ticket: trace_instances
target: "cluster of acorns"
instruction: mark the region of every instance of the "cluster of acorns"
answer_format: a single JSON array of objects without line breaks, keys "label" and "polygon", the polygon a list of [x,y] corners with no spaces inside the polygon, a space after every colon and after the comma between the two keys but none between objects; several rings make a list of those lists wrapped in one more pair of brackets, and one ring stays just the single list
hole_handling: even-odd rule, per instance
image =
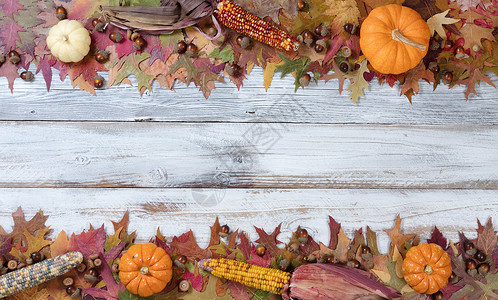
[{"label": "cluster of acorns", "polygon": [[17,260],[18,259],[13,259],[7,260],[5,256],[1,255],[0,256],[0,263],[1,275],[26,267],[27,265],[31,265],[35,263],[37,263],[45,259],[45,255],[41,251],[37,251],[32,253],[23,261]]},{"label": "cluster of acorns", "polygon": [[[21,58],[19,53],[14,50],[12,50],[8,52],[6,57],[4,54],[0,54],[0,66],[2,66],[6,61],[8,59],[10,63],[11,63],[16,65],[21,62]],[[20,73],[20,78],[26,81],[32,81],[34,78],[34,74],[30,71],[24,71]]]},{"label": "cluster of acorns", "polygon": [[[78,265],[76,269],[78,273],[83,274],[84,279],[89,282],[93,282],[97,281],[99,274],[99,270],[102,264],[103,263],[98,254],[90,254],[89,259],[79,265]],[[62,284],[64,285],[66,293],[72,298],[81,298],[81,289],[74,286],[75,281],[72,277],[68,276],[62,280]]]}]

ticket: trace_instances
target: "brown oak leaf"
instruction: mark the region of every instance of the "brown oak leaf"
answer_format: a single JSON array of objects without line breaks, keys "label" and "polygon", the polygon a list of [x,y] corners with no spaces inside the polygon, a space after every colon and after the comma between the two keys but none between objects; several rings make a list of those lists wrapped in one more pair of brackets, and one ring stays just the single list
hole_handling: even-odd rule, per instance
[{"label": "brown oak leaf", "polygon": [[415,238],[417,236],[414,234],[410,234],[406,235],[402,233],[401,226],[401,219],[399,215],[398,215],[395,222],[394,228],[389,230],[385,230],[385,231],[389,236],[391,240],[390,247],[390,253],[392,256],[396,247],[402,254],[406,253],[405,243],[407,243],[411,240]]}]

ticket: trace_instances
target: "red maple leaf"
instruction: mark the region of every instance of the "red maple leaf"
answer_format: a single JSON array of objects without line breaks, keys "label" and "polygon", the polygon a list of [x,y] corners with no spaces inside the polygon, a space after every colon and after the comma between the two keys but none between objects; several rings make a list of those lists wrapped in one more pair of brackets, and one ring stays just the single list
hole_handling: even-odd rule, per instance
[{"label": "red maple leaf", "polygon": [[81,234],[77,235],[73,234],[70,239],[70,243],[69,248],[71,250],[77,250],[81,252],[87,260],[92,253],[97,253],[104,252],[104,248],[105,242],[106,237],[104,229],[104,224],[99,229],[95,230],[91,230],[87,232],[83,231]]},{"label": "red maple leaf", "polygon": [[2,7],[2,11],[4,14],[10,18],[13,18],[14,13],[18,14],[19,16],[18,10],[25,10],[25,7],[16,0],[0,0],[0,7]]},{"label": "red maple leaf", "polygon": [[42,71],[43,76],[46,83],[47,89],[48,92],[50,89],[52,78],[52,67],[55,63],[55,62],[50,55],[44,55],[40,60],[38,65],[37,68],[36,73]]},{"label": "red maple leaf", "polygon": [[6,62],[7,63],[3,63],[0,67],[0,77],[5,77],[7,78],[10,90],[13,91],[13,86],[15,78],[19,78],[18,69],[16,65]]},{"label": "red maple leaf", "polygon": [[25,32],[24,28],[9,18],[7,21],[1,24],[2,28],[0,32],[0,39],[5,47],[6,49],[4,50],[8,51],[16,48],[16,42],[20,42],[20,36],[19,38],[18,32]]},{"label": "red maple leaf", "polygon": [[269,267],[271,263],[271,259],[270,252],[268,251],[267,250],[263,256],[259,256],[256,251],[256,246],[252,245],[250,254],[251,258],[247,260],[247,263],[254,265],[265,267]]},{"label": "red maple leaf", "polygon": [[202,249],[197,243],[193,234],[192,229],[178,237],[173,237],[173,240],[169,243],[172,248],[177,249],[177,254],[184,255],[188,257],[194,257],[198,259],[211,258],[213,253],[208,249]]},{"label": "red maple leaf", "polygon": [[241,232],[239,238],[240,238],[240,242],[237,246],[238,249],[242,251],[243,256],[246,261],[250,259],[251,249],[251,245],[247,237],[246,236],[245,232]]},{"label": "red maple leaf", "polygon": [[256,241],[256,243],[258,243],[263,244],[273,257],[279,257],[281,249],[276,245],[281,243],[277,238],[281,231],[280,229],[282,224],[279,224],[274,230],[271,234],[268,234],[261,228],[254,226],[257,233],[258,233],[259,237]]},{"label": "red maple leaf", "polygon": [[429,243],[433,243],[437,244],[443,248],[444,249],[448,248],[447,247],[447,239],[445,238],[444,237],[437,227],[435,225],[434,230],[431,235],[431,238],[426,241]]},{"label": "red maple leaf", "polygon": [[70,69],[68,72],[72,80],[73,80],[82,75],[84,80],[88,82],[93,82],[94,78],[97,74],[97,71],[102,71],[106,70],[104,66],[100,63],[95,60],[94,56],[86,56],[82,61],[70,65]]}]

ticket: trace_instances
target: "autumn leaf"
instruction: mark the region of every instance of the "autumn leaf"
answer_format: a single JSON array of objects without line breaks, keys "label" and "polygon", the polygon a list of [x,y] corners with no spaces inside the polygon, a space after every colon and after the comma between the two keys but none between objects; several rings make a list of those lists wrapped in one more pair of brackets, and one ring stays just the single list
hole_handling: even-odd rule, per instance
[{"label": "autumn leaf", "polygon": [[360,68],[344,76],[353,80],[353,82],[348,86],[347,90],[351,92],[350,97],[353,101],[353,104],[357,102],[359,97],[364,95],[363,90],[364,89],[368,90],[369,84],[365,79],[363,74],[366,72],[370,72],[367,66],[367,61],[365,58],[360,64]]},{"label": "autumn leaf", "polygon": [[486,280],[486,284],[476,280],[476,284],[478,284],[481,288],[484,293],[484,295],[497,299],[498,297],[498,273],[488,273],[485,278]]},{"label": "autumn leaf", "polygon": [[245,9],[258,16],[262,18],[267,16],[271,18],[274,22],[278,23],[278,16],[281,9],[284,9],[289,15],[294,17],[297,16],[297,1],[293,0],[289,1],[290,0],[238,0],[237,3]]},{"label": "autumn leaf", "polygon": [[459,19],[448,18],[446,17],[449,11],[449,8],[445,11],[434,15],[427,20],[427,21],[428,26],[432,36],[436,31],[440,37],[444,39],[446,39],[446,33],[442,25],[448,24],[452,24],[456,23],[460,21]]},{"label": "autumn leaf", "polygon": [[420,62],[416,67],[411,69],[406,72],[404,77],[404,81],[401,87],[400,95],[405,94],[408,90],[412,89],[414,93],[419,93],[419,80],[422,79],[426,80],[428,82],[434,82],[434,73],[426,68],[423,62]]},{"label": "autumn leaf", "polygon": [[[16,244],[18,241],[22,240],[26,245],[27,240],[24,234],[26,231],[32,235],[34,235],[37,231],[41,229],[46,228],[45,223],[49,216],[44,216],[42,211],[37,212],[33,218],[28,221],[25,218],[24,212],[20,206],[12,215],[14,223],[13,230],[9,235],[12,240],[12,244]],[[4,229],[0,225],[0,234],[7,234]],[[10,65],[6,63],[5,65]]]},{"label": "autumn leaf", "polygon": [[396,245],[393,250],[393,256],[387,256],[387,261],[384,262],[384,265],[380,270],[378,266],[371,270],[384,284],[393,288],[400,292],[405,293],[413,291],[407,284],[403,277],[402,268],[403,259]]},{"label": "autumn leaf", "polygon": [[219,59],[224,63],[228,62],[232,64],[234,63],[234,52],[231,46],[227,46],[222,49],[221,50],[219,46],[211,52],[208,56],[209,57]]},{"label": "autumn leaf", "polygon": [[228,281],[228,289],[230,290],[230,294],[234,299],[241,300],[249,300],[251,299],[249,295],[248,290],[246,286],[240,283],[232,281]]},{"label": "autumn leaf", "polygon": [[43,300],[48,299],[49,295],[47,290],[38,286],[34,286],[19,293],[14,294],[10,296],[9,295],[9,299],[16,300]]},{"label": "autumn leaf", "polygon": [[[0,67],[0,77],[6,77],[10,91],[13,92],[14,80],[18,78],[19,78],[18,68],[16,65],[9,63],[3,63]],[[0,35],[2,31],[1,30]]]},{"label": "autumn leaf", "polygon": [[402,254],[406,252],[405,243],[409,242],[411,240],[417,236],[414,234],[404,235],[401,230],[401,219],[399,215],[398,215],[395,222],[393,229],[388,230],[384,230],[389,236],[391,240],[390,246],[390,250],[391,256],[394,252],[395,250],[393,249],[398,249]]},{"label": "autumn leaf", "polygon": [[263,70],[264,82],[265,91],[268,91],[269,88],[273,79],[274,74],[276,69],[279,64],[271,62],[267,63]]},{"label": "autumn leaf", "polygon": [[321,13],[334,18],[331,25],[335,28],[343,28],[344,25],[348,23],[359,25],[360,12],[357,5],[356,0],[326,0],[325,3],[327,5],[327,9]]},{"label": "autumn leaf", "polygon": [[480,233],[478,233],[478,239],[477,237],[476,247],[484,252],[486,255],[491,256],[496,248],[498,247],[497,242],[498,244],[498,239],[497,232],[494,230],[492,222],[490,218],[486,224],[482,229]]},{"label": "autumn leaf", "polygon": [[302,57],[294,60],[289,58],[284,55],[279,53],[278,55],[282,60],[282,64],[280,64],[276,67],[275,72],[281,72],[281,78],[288,74],[295,72],[295,92],[300,86],[299,79],[301,78],[311,61],[308,57]]},{"label": "autumn leaf", "polygon": [[191,230],[183,234],[178,237],[173,237],[172,241],[169,243],[172,248],[177,250],[177,253],[184,255],[188,257],[194,257],[197,259],[201,259],[208,258],[212,257],[212,252],[208,249],[204,249],[200,248],[196,241],[194,236],[192,230]]},{"label": "autumn leaf", "polygon": [[436,226],[435,226],[433,231],[431,235],[431,238],[426,241],[429,243],[434,243],[440,246],[444,249],[447,249],[447,240],[439,230]]},{"label": "autumn leaf", "polygon": [[192,63],[192,59],[185,55],[180,55],[177,61],[172,65],[171,66],[169,72],[165,75],[171,75],[173,74],[180,69],[182,69],[186,70],[187,74],[185,81],[187,85],[187,86],[193,81],[197,82],[201,79],[199,79],[199,75],[203,70],[194,66]]},{"label": "autumn leaf", "polygon": [[190,300],[200,300],[209,299],[230,300],[234,300],[231,296],[229,291],[223,296],[219,296],[216,292],[216,290],[218,278],[212,275],[208,275],[209,280],[208,280],[206,288],[203,292],[199,292],[191,288],[187,293],[181,293],[177,299]]},{"label": "autumn leaf", "polygon": [[304,30],[308,30],[311,28],[315,28],[320,25],[325,23],[326,24],[330,24],[330,16],[322,13],[328,9],[328,6],[325,0],[308,0],[306,2],[309,7],[308,11],[299,11],[297,17],[293,16],[285,11],[281,11],[279,18],[281,24],[290,29],[290,33],[295,36],[301,34]]},{"label": "autumn leaf", "polygon": [[375,232],[371,230],[369,226],[367,226],[367,230],[366,235],[368,245],[373,255],[380,255],[377,244],[377,236]]},{"label": "autumn leaf", "polygon": [[483,47],[481,40],[485,39],[489,40],[493,42],[496,41],[493,32],[493,28],[486,28],[470,23],[466,23],[460,30],[465,40],[464,48],[471,48],[475,45],[477,45],[481,48]]},{"label": "autumn leaf", "polygon": [[365,4],[369,6],[372,9],[376,8],[380,6],[384,6],[390,4],[396,4],[400,5],[404,3],[405,0],[368,0],[364,0]]},{"label": "autumn leaf", "polygon": [[342,229],[341,228],[337,236],[338,240],[337,245],[333,250],[333,252],[335,259],[339,260],[339,261],[344,263],[348,261],[348,252],[350,244],[350,240],[346,235]]},{"label": "autumn leaf", "polygon": [[259,237],[255,242],[264,245],[271,256],[276,257],[277,257],[281,254],[280,253],[281,249],[276,245],[283,243],[277,239],[277,238],[281,231],[280,230],[282,224],[279,224],[274,230],[271,234],[269,234],[264,230],[255,226],[254,227]]}]

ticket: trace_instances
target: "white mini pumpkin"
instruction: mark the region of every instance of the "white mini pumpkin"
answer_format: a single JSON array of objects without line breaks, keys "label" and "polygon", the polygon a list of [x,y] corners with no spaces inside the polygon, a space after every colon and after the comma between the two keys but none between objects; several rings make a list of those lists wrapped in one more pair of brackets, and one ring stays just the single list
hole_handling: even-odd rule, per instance
[{"label": "white mini pumpkin", "polygon": [[55,57],[64,62],[79,62],[89,53],[91,40],[88,30],[79,22],[75,20],[63,20],[51,28],[46,40],[48,48]]}]

